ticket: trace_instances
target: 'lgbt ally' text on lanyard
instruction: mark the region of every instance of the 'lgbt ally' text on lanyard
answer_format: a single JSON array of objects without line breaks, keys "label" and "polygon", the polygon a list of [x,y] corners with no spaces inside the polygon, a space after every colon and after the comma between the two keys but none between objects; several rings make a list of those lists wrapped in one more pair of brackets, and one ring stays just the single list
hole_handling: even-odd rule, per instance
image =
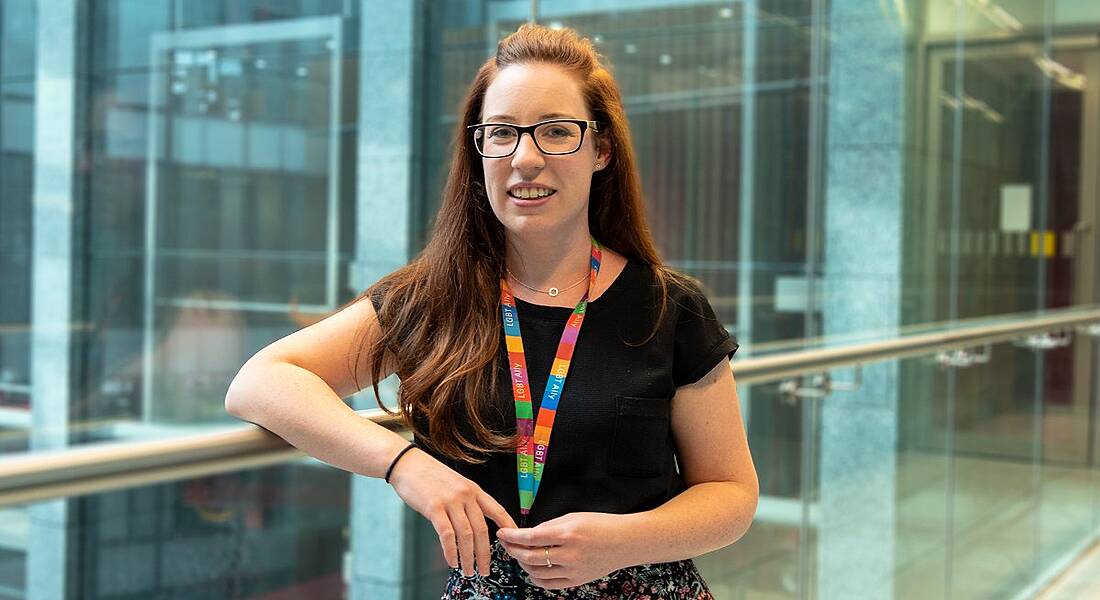
[{"label": "'lgbt ally' text on lanyard", "polygon": [[590,272],[587,290],[566,322],[545,388],[536,423],[532,419],[532,407],[528,374],[515,300],[505,279],[501,278],[501,295],[502,317],[514,398],[519,442],[517,446],[517,473],[521,515],[520,527],[524,527],[538,490],[544,468],[557,407],[586,310],[590,294],[595,285],[601,262],[601,246],[592,238]]}]

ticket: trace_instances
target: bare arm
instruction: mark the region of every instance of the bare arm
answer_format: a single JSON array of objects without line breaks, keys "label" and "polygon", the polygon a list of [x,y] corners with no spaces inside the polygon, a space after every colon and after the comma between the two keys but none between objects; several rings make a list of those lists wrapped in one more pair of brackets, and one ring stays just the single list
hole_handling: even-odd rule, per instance
[{"label": "bare arm", "polygon": [[[352,304],[321,321],[274,342],[247,361],[230,385],[225,401],[227,413],[267,429],[308,454],[341,469],[368,476],[383,477],[392,460],[409,444],[403,437],[357,414],[342,399],[372,384],[366,359],[348,362],[351,354],[359,351],[357,344],[369,345],[382,334],[371,302],[365,299]],[[484,490],[425,452],[413,448],[395,464],[390,481],[401,500],[429,520],[438,533],[446,562],[471,576],[476,566],[483,575],[488,575],[490,556],[486,517],[503,526],[516,526],[507,511]],[[386,355],[382,378],[393,372],[393,356]],[[350,364],[357,365],[354,377]]]},{"label": "bare arm", "polygon": [[372,383],[363,360],[357,375],[360,386],[355,384],[349,365],[349,355],[356,352],[356,333],[367,327],[367,341],[380,333],[371,302],[364,300],[350,305],[321,321],[287,336],[267,346],[245,363],[230,385],[225,401],[227,413],[256,424],[280,436],[292,445],[329,464],[362,475],[382,477],[392,458],[409,443],[401,436],[360,416],[341,399]]}]

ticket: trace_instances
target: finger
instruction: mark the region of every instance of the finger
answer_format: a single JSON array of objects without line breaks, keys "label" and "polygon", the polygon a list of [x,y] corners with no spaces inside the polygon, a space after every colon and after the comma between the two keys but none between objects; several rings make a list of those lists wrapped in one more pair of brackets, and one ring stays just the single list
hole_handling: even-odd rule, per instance
[{"label": "finger", "polygon": [[454,529],[449,519],[444,511],[433,511],[429,518],[439,537],[445,560],[451,568],[455,568],[459,567],[458,552],[455,537]]},{"label": "finger", "polygon": [[[524,546],[513,545],[512,544],[505,548],[513,558],[523,566],[541,564],[545,567],[545,559],[538,561],[533,558],[533,553],[536,549]],[[538,552],[544,552],[540,550]]]},{"label": "finger", "polygon": [[500,527],[505,527],[516,528],[517,526],[514,520],[508,512],[490,495],[482,490],[477,495],[478,505],[486,516],[491,519]]},{"label": "finger", "polygon": [[459,558],[464,576],[468,577],[473,575],[475,571],[474,562],[474,535],[470,520],[466,514],[463,504],[449,506],[447,512],[454,529],[455,535],[457,541]]},{"label": "finger", "polygon": [[472,502],[466,505],[466,513],[474,532],[474,543],[476,563],[476,569],[483,576],[488,576],[490,569],[489,565],[491,557],[488,535],[488,528],[486,524],[485,517],[476,502]]},{"label": "finger", "polygon": [[518,552],[524,550],[538,549],[542,546],[528,546],[524,544],[519,544],[512,542],[508,542],[502,539],[498,535],[498,539],[503,547],[510,553],[514,552]]},{"label": "finger", "polygon": [[532,547],[538,545],[534,540],[536,534],[535,531],[536,528],[502,528],[497,531],[497,537],[504,541],[514,544]]},{"label": "finger", "polygon": [[[549,551],[544,547],[527,548],[527,547],[515,548],[515,553],[511,555],[522,564],[534,567],[553,568],[558,568],[559,572],[564,563],[559,563],[554,552],[555,547],[549,547]],[[547,556],[549,555],[554,567],[547,567]]]},{"label": "finger", "polygon": [[502,546],[509,555],[519,564],[526,569],[529,566],[541,566],[545,567],[545,553],[541,547],[537,548],[505,543],[501,542]]},{"label": "finger", "polygon": [[515,544],[531,547],[539,547],[560,545],[562,543],[561,534],[557,528],[540,524],[531,528],[502,529],[497,532],[498,537],[505,541]]}]

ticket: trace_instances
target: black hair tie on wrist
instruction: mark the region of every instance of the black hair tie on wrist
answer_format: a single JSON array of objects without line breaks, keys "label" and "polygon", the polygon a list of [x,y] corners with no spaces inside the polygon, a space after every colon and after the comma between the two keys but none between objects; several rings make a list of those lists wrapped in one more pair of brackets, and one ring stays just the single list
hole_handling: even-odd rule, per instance
[{"label": "black hair tie on wrist", "polygon": [[416,446],[415,442],[410,442],[408,446],[403,449],[393,460],[388,468],[384,478],[387,484],[389,483],[389,479],[394,468],[399,459],[407,452]]}]

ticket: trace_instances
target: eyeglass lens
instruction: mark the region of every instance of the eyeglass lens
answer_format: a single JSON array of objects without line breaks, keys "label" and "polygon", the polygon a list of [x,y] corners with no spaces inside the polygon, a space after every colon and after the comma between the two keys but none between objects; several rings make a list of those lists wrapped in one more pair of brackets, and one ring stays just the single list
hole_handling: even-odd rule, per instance
[{"label": "eyeglass lens", "polygon": [[[541,125],[534,129],[534,139],[539,149],[545,154],[563,154],[575,152],[581,144],[582,132],[580,125],[569,122],[555,122]],[[510,155],[518,146],[519,134],[514,127],[503,125],[486,125],[475,129],[474,134],[475,144],[482,155],[488,157],[502,157]]]}]

